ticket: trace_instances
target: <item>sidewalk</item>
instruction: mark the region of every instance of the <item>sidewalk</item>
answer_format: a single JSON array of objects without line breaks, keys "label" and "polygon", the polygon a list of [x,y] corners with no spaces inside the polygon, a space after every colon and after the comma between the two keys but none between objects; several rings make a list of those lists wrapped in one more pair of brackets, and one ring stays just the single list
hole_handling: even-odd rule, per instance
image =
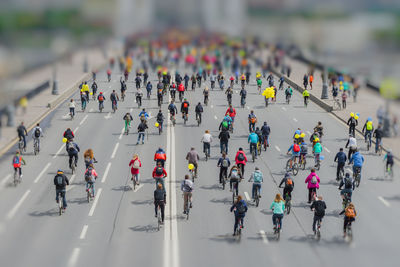
[{"label": "sidewalk", "polygon": [[[349,118],[351,112],[358,113],[360,114],[357,129],[361,131],[367,118],[372,116],[375,129],[378,123],[378,120],[376,116],[376,112],[380,106],[385,106],[385,100],[376,92],[368,88],[363,84],[358,93],[357,102],[353,102],[353,97],[349,96],[347,99],[347,108],[344,110],[336,110],[330,111],[340,119],[346,122]],[[303,76],[309,71],[309,66],[304,63],[294,60],[286,56],[285,59],[285,63],[291,66],[291,74],[289,79],[295,83],[300,87],[304,89],[302,85],[303,83]],[[331,90],[331,86],[328,93],[329,99],[321,100],[322,88],[323,83],[322,80],[321,71],[315,68],[314,75],[313,88],[312,90],[308,87],[310,93],[324,103],[332,107],[333,106],[333,102]],[[400,158],[400,136],[397,137],[383,138],[383,145],[385,149],[392,148],[394,155],[398,158]],[[390,106],[390,118],[393,114],[400,118],[400,105],[393,101]]]},{"label": "sidewalk", "polygon": [[[80,50],[74,54],[69,62],[64,61],[57,64],[58,95],[52,95],[52,85],[53,65],[48,65],[25,75],[18,80],[18,86],[31,85],[33,89],[37,85],[47,80],[51,79],[50,87],[29,100],[28,106],[25,115],[18,107],[16,111],[15,121],[16,125],[13,127],[6,127],[5,117],[3,115],[0,142],[0,156],[6,152],[15,142],[17,138],[16,128],[22,121],[29,132],[34,126],[38,122],[54,109],[60,102],[64,100],[75,91],[72,89],[77,87],[78,83],[83,80],[89,80],[91,77],[91,71],[104,67],[107,62],[100,49],[93,49],[86,52]],[[83,65],[85,54],[89,64],[88,73],[83,73]]]}]

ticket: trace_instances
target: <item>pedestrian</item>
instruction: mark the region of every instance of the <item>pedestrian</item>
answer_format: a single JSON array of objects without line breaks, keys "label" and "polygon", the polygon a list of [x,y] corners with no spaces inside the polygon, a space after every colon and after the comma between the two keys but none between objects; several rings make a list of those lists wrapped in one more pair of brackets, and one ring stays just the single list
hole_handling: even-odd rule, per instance
[{"label": "pedestrian", "polygon": [[346,109],[347,104],[346,99],[347,101],[347,95],[345,91],[343,91],[342,94],[342,108],[345,109]]}]

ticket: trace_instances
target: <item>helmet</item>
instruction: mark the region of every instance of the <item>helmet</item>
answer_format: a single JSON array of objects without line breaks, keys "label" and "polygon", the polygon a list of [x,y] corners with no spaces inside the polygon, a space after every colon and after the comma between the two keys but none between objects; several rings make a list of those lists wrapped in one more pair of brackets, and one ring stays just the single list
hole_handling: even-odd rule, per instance
[{"label": "helmet", "polygon": [[57,173],[63,173],[63,171],[62,170],[58,170]]}]

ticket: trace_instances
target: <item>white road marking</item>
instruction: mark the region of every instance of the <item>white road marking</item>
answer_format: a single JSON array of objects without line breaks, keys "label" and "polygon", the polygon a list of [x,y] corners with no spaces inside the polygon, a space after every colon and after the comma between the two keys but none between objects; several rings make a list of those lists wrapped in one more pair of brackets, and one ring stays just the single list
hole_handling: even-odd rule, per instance
[{"label": "white road marking", "polygon": [[264,230],[260,230],[259,233],[263,241],[263,243],[268,244],[268,240],[266,236],[266,234]]},{"label": "white road marking", "polygon": [[390,203],[387,201],[381,196],[378,197],[378,198],[385,206],[390,207]]},{"label": "white road marking", "polygon": [[75,186],[76,185],[71,185],[67,187],[66,192],[68,192],[74,188]]},{"label": "white road marking", "polygon": [[276,150],[280,152],[282,150],[277,146],[275,145]]},{"label": "white road marking", "polygon": [[143,187],[143,184],[141,184],[135,188],[134,192],[136,192],[141,188]]},{"label": "white road marking", "polygon": [[131,114],[133,112],[133,108],[131,108],[130,111]]},{"label": "white road marking", "polygon": [[286,111],[286,108],[285,107],[281,107],[282,109],[282,110]]},{"label": "white road marking", "polygon": [[119,142],[117,143],[116,144],[114,148],[113,152],[111,156],[111,160],[112,159],[114,158],[116,153],[119,146]]},{"label": "white road marking", "polygon": [[88,216],[93,216],[94,212],[98,202],[100,196],[102,191],[102,188],[99,188],[97,191],[97,193],[95,197],[94,201],[90,210]]},{"label": "white road marking", "polygon": [[75,134],[79,129],[79,126],[75,128],[77,129],[74,130]]},{"label": "white road marking", "polygon": [[7,219],[9,220],[13,218],[21,205],[22,205],[23,202],[27,197],[31,191],[32,190],[27,190],[21,198],[16,204],[9,212],[7,215]]},{"label": "white road marking", "polygon": [[298,120],[295,118],[293,118],[293,121],[297,122]]},{"label": "white road marking", "polygon": [[244,192],[245,197],[248,202],[251,201],[251,200],[248,193],[246,192]]},{"label": "white road marking", "polygon": [[83,118],[79,124],[80,125],[82,125],[88,117],[88,115],[84,115],[86,116]]},{"label": "white road marking", "polygon": [[76,174],[73,174],[69,180],[70,183],[72,183],[76,176]]},{"label": "white road marking", "polygon": [[307,131],[307,134],[311,136],[311,132],[309,131]]},{"label": "white road marking", "polygon": [[214,116],[215,120],[217,120],[217,116],[215,114]]},{"label": "white road marking", "polygon": [[62,116],[63,119],[67,119],[70,115],[70,113],[68,113]]},{"label": "white road marking", "polygon": [[125,127],[123,127],[121,131],[121,133],[119,137],[119,140],[121,140],[124,133]]},{"label": "white road marking", "polygon": [[37,183],[39,180],[47,170],[50,166],[51,164],[52,163],[47,163],[47,164],[42,170],[34,181],[34,183]]},{"label": "white road marking", "polygon": [[249,110],[250,110],[250,107],[248,106],[245,107]]},{"label": "white road marking", "polygon": [[212,108],[215,106],[211,105],[211,109]]},{"label": "white road marking", "polygon": [[63,148],[65,148],[66,145],[64,144],[62,145],[61,146],[54,156],[52,157],[55,158],[56,158]]},{"label": "white road marking", "polygon": [[105,119],[109,119],[113,116],[111,116],[111,112],[107,112],[109,113],[105,116],[104,117]]},{"label": "white road marking", "polygon": [[11,177],[13,175],[9,174],[0,182],[0,188],[4,187],[4,186]]},{"label": "white road marking", "polygon": [[110,161],[107,165],[107,166],[104,173],[103,177],[101,181],[101,183],[104,183],[106,179],[109,172],[111,166],[111,162]]},{"label": "white road marking", "polygon": [[88,228],[88,225],[84,225],[80,235],[80,239],[85,239]]},{"label": "white road marking", "polygon": [[80,248],[74,248],[74,249],[68,263],[68,267],[73,267],[75,266],[79,256],[80,252]]},{"label": "white road marking", "polygon": [[324,148],[329,154],[331,152],[328,148],[324,147]]}]

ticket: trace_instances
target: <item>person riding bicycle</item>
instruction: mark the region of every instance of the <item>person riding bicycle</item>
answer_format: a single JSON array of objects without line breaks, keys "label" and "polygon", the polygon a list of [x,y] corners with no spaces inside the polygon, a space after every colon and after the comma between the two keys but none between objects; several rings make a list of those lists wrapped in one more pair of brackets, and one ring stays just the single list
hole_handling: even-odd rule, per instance
[{"label": "person riding bicycle", "polygon": [[23,122],[20,122],[22,123],[18,126],[17,131],[18,137],[20,142],[22,139],[24,144],[23,146],[23,149],[26,150],[26,137],[28,134],[28,133],[25,127]]},{"label": "person riding bicycle", "polygon": [[89,86],[87,83],[87,81],[86,81],[82,84],[81,91],[81,95],[85,95],[86,102],[89,103],[89,95],[90,91]]},{"label": "person riding bicycle", "polygon": [[356,149],[350,160],[349,165],[353,163],[353,173],[354,175],[357,171],[358,170],[359,172],[359,177],[361,182],[361,175],[362,167],[364,162],[364,158],[358,150]]},{"label": "person riding bicycle", "polygon": [[322,122],[319,121],[317,125],[314,127],[314,131],[318,132],[319,136],[319,139],[322,139],[323,133],[323,129]]},{"label": "person riding bicycle", "polygon": [[86,170],[84,174],[84,176],[86,183],[86,191],[88,192],[90,188],[91,186],[92,188],[92,197],[95,197],[95,182],[98,176],[97,173],[94,168],[93,164],[90,164]]},{"label": "person riding bicycle", "polygon": [[386,165],[385,169],[386,171],[389,170],[389,166],[391,171],[393,168],[394,161],[394,157],[392,151],[392,149],[389,149],[384,157],[383,161],[386,161]]},{"label": "person riding bicycle", "polygon": [[179,98],[180,98],[180,99],[184,97],[185,86],[181,83],[182,84],[178,85]]},{"label": "person riding bicycle", "polygon": [[84,111],[86,108],[89,98],[88,98],[86,93],[82,92],[80,93],[81,103],[81,109]]},{"label": "person riding bicycle", "polygon": [[263,138],[262,132],[259,127],[256,127],[255,133],[257,134],[258,138],[258,144],[256,144],[261,146]]},{"label": "person riding bicycle", "polygon": [[186,98],[185,98],[181,105],[181,109],[182,117],[183,119],[185,115],[188,116],[189,107],[190,105]]},{"label": "person riding bicycle", "polygon": [[149,115],[144,108],[143,108],[141,112],[139,113],[138,117],[140,118],[141,122],[143,122],[147,124],[147,120],[148,120],[150,116]]},{"label": "person riding bicycle", "polygon": [[288,156],[290,152],[291,154],[291,156],[289,164],[289,168],[292,169],[292,167],[293,163],[297,163],[297,159],[300,155],[300,146],[298,145],[296,140],[294,140],[292,145],[289,148],[287,152],[287,154]]},{"label": "person riding bicycle", "polygon": [[228,87],[226,91],[225,92],[226,96],[227,94],[227,98],[228,104],[231,104],[232,101],[233,91],[231,87]]},{"label": "person riding bicycle", "polygon": [[185,75],[183,79],[184,79],[184,90],[187,90],[189,84],[190,76],[189,78],[188,74],[185,73]]},{"label": "person riding bicycle", "polygon": [[154,161],[156,161],[156,165],[158,165],[158,163],[161,163],[162,165],[162,167],[164,167],[166,159],[166,154],[164,150],[160,147],[159,147],[157,151],[155,153],[154,157]]},{"label": "person riding bicycle", "polygon": [[157,164],[155,168],[153,170],[152,175],[153,179],[155,179],[156,183],[156,187],[157,189],[157,184],[161,183],[164,190],[165,190],[165,178],[167,177],[167,173],[163,166],[161,162],[157,162]]},{"label": "person riding bicycle", "polygon": [[62,198],[63,204],[64,212],[67,206],[66,195],[66,186],[69,185],[69,181],[68,179],[62,170],[58,170],[57,173],[54,178],[54,181],[53,181],[56,188],[56,202],[59,203],[59,195],[60,193]]},{"label": "person riding bicycle", "polygon": [[155,217],[159,216],[158,215],[158,207],[160,207],[161,214],[162,224],[164,223],[164,219],[166,200],[166,193],[165,189],[161,183],[158,183],[158,184],[155,191],[154,192],[154,199],[155,213]]},{"label": "person riding bicycle", "polygon": [[103,96],[103,92],[100,92],[97,98],[97,99],[99,103],[99,110],[102,108],[104,108],[104,102],[106,99],[104,95]]},{"label": "person riding bicycle", "polygon": [[364,137],[366,142],[368,141],[371,147],[372,142],[371,139],[372,139],[372,135],[374,131],[374,129],[372,119],[370,116],[365,123],[363,127],[362,132],[364,135]]},{"label": "person riding bicycle", "polygon": [[[236,195],[238,195],[239,189],[239,184],[243,177],[239,167],[237,165],[233,165],[228,175],[228,179],[230,179],[230,190],[231,192],[234,190],[236,191]],[[233,187],[234,185],[234,188]]]},{"label": "person riding bicycle", "polygon": [[269,87],[273,86],[274,84],[274,78],[271,72],[270,72],[267,78],[267,80],[269,83]]},{"label": "person riding bicycle", "polygon": [[25,165],[27,164],[21,155],[19,150],[16,150],[16,152],[13,158],[12,163],[14,170],[14,172],[17,172],[18,170],[20,178],[22,178],[22,162],[24,166]]},{"label": "person riding bicycle", "polygon": [[302,94],[304,101],[304,105],[307,106],[308,100],[310,96],[310,94],[307,89],[305,89]]},{"label": "person riding bicycle", "polygon": [[313,151],[315,158],[315,167],[317,167],[318,162],[320,159],[320,155],[322,151],[322,146],[318,137],[316,140],[315,138],[315,142],[316,142],[314,146],[313,147]]},{"label": "person riding bicycle", "polygon": [[117,93],[115,91],[114,89],[110,95],[110,99],[112,104],[112,109],[116,108],[114,109],[116,110],[118,106],[117,105],[118,100],[119,102],[119,97]]},{"label": "person riding bicycle", "polygon": [[135,78],[136,88],[140,88],[141,86],[141,81],[142,81],[140,77],[141,76],[138,76]]},{"label": "person riding bicycle", "polygon": [[170,95],[172,99],[175,99],[177,87],[175,83],[176,82],[172,82],[171,86],[170,87]]},{"label": "person riding bicycle", "polygon": [[246,202],[243,200],[241,195],[238,195],[236,202],[231,206],[230,210],[231,212],[234,211],[235,219],[234,227],[234,231],[233,236],[237,235],[236,234],[236,231],[239,225],[239,219],[243,228],[244,226],[244,218],[246,213],[248,209]]},{"label": "person riding bicycle", "polygon": [[219,178],[219,183],[222,184],[223,180],[222,182],[223,177],[228,177],[227,171],[230,166],[231,163],[229,159],[226,154],[227,153],[222,153],[222,155],[219,159],[217,165],[220,169]]},{"label": "person riding bicycle", "polygon": [[164,116],[161,109],[160,109],[158,113],[157,112],[156,120],[158,124],[159,124],[161,128],[161,133],[163,130],[163,128]]},{"label": "person riding bicycle", "polygon": [[259,76],[259,78],[257,78],[257,85],[260,89],[262,86],[262,80]]},{"label": "person riding bicycle", "polygon": [[[261,197],[261,189],[263,181],[263,175],[261,171],[260,171],[258,167],[255,167],[255,170],[251,175],[248,181],[249,182],[253,181],[252,190],[252,198],[255,202],[255,198],[256,190],[258,190],[258,195],[260,199]],[[244,175],[243,172],[242,175]]]},{"label": "person riding bicycle", "polygon": [[235,119],[236,113],[235,107],[234,109],[232,105],[233,104],[230,104],[226,112],[225,111],[225,116],[227,116],[227,115],[231,118],[232,122],[232,127]]},{"label": "person riding bicycle", "polygon": [[307,187],[309,192],[308,195],[308,203],[310,203],[315,199],[312,199],[312,195],[314,192],[316,196],[316,190],[319,189],[320,178],[317,175],[315,171],[315,169],[311,169],[311,171],[309,175],[307,177],[305,181],[306,184],[307,182]]},{"label": "person riding bicycle", "polygon": [[150,97],[153,86],[150,81],[148,81],[146,87],[147,95],[148,99]]},{"label": "person riding bicycle", "polygon": [[318,196],[317,200],[314,200],[310,207],[311,210],[314,211],[313,223],[312,228],[315,235],[316,231],[316,224],[319,219],[320,223],[321,224],[322,224],[322,220],[325,215],[325,211],[327,207],[325,201],[324,203],[323,198],[320,194],[320,196]]},{"label": "person riding bicycle", "polygon": [[279,79],[279,88],[282,89],[283,89],[283,87],[285,80],[283,76],[282,75]]},{"label": "person riding bicycle", "polygon": [[288,86],[285,91],[286,100],[290,99],[293,94],[293,90],[292,89],[290,86]]},{"label": "person riding bicycle", "polygon": [[97,163],[97,162],[94,156],[93,150],[89,148],[90,149],[88,149],[84,152],[83,159],[84,157],[85,168],[87,169],[91,163],[92,164]]},{"label": "person riding bicycle", "polygon": [[248,115],[249,131],[250,132],[254,131],[255,129],[255,124],[257,123],[257,119],[256,115],[255,115],[253,110],[251,110],[249,115]]},{"label": "person riding bicycle", "polygon": [[347,159],[346,155],[343,151],[343,148],[340,148],[339,152],[336,155],[334,159],[334,162],[337,162],[337,169],[336,176],[336,180],[339,180],[340,178],[340,173],[341,171],[344,172],[344,167],[346,163]]},{"label": "person riding bicycle", "polygon": [[157,100],[158,106],[161,106],[163,102],[163,89],[158,89],[157,94]]},{"label": "person riding bicycle", "polygon": [[230,78],[229,78],[231,86],[234,84],[235,78],[234,76],[230,76]]},{"label": "person riding bicycle", "polygon": [[77,166],[78,158],[78,154],[80,151],[80,149],[78,145],[71,139],[69,139],[67,144],[67,148],[69,159],[69,164],[70,168],[72,168],[73,160],[74,157],[74,163],[76,168]]},{"label": "person riding bicycle", "polygon": [[97,81],[93,81],[92,86],[91,84],[92,94],[94,96],[96,96],[97,91],[98,87],[97,83],[95,82]]},{"label": "person riding bicycle", "polygon": [[352,223],[355,219],[357,215],[357,213],[356,211],[353,203],[349,203],[345,210],[344,223],[343,227],[344,237],[345,238],[347,234],[347,226]]},{"label": "person riding bicycle", "polygon": [[136,100],[136,104],[137,102],[140,107],[142,104],[142,102],[143,92],[141,88],[138,88],[136,93],[135,94]]},{"label": "person riding bicycle", "polygon": [[127,91],[127,86],[125,80],[124,81],[122,77],[120,77],[120,87],[121,85],[120,89],[121,93],[121,98],[124,94],[125,96],[126,89]]},{"label": "person riding bicycle", "polygon": [[189,152],[188,152],[186,156],[186,160],[188,160],[188,164],[193,164],[194,166],[195,175],[197,178],[198,168],[198,160],[200,159],[198,154],[194,147],[193,146]]},{"label": "person riding bicycle", "polygon": [[129,112],[128,112],[124,115],[123,119],[125,122],[125,132],[127,132],[128,126],[130,129],[131,125],[131,121],[133,120],[133,118]]},{"label": "person riding bicycle", "polygon": [[257,143],[259,142],[259,138],[257,134],[253,131],[249,134],[248,138],[248,142],[250,145],[250,153],[252,153],[254,149],[255,151],[255,158],[257,158],[257,152],[258,154],[257,147]]},{"label": "person riding bicycle", "polygon": [[299,161],[300,165],[304,160],[305,162],[306,157],[308,153],[308,148],[307,144],[304,140],[300,143],[299,147],[300,145],[300,157]]},{"label": "person riding bicycle", "polygon": [[350,160],[352,155],[357,149],[357,141],[355,137],[353,137],[355,136],[351,134],[350,133],[349,138],[346,144],[345,148],[347,148],[349,147],[348,155],[347,157],[350,162]]},{"label": "person riding bicycle", "polygon": [[378,153],[379,147],[381,146],[381,142],[384,135],[383,133],[382,126],[383,125],[379,124],[377,130],[376,128],[374,132],[373,133],[373,137],[377,138],[376,139],[375,144],[375,153]]},{"label": "person riding bicycle", "polygon": [[146,123],[145,116],[146,115],[142,115],[141,119],[140,117],[140,122],[137,128],[138,132],[138,136],[136,145],[138,145],[140,140],[141,137],[142,139],[142,144],[144,144],[144,142],[145,132],[148,127]]},{"label": "person riding bicycle", "polygon": [[287,197],[292,198],[292,192],[294,188],[294,182],[289,173],[287,172],[286,172],[284,177],[281,181],[279,185],[279,188],[282,188],[282,184],[284,184],[285,185],[283,191],[283,198],[286,202],[287,201]]},{"label": "person riding bicycle", "polygon": [[209,130],[206,130],[204,135],[203,136],[201,140],[202,143],[203,141],[203,152],[209,156],[210,156],[210,151],[211,143],[213,139],[211,134],[210,134]]},{"label": "person riding bicycle", "polygon": [[129,164],[129,167],[131,167],[131,173],[132,177],[131,179],[132,181],[135,179],[136,184],[139,185],[139,177],[140,179],[139,173],[140,167],[142,167],[141,161],[138,155],[136,154],[134,154],[132,159]]},{"label": "person riding bicycle", "polygon": [[43,137],[43,132],[41,128],[39,123],[38,122],[35,128],[33,128],[32,133],[32,140],[33,138],[34,142],[37,142],[39,152],[40,150],[40,137]]},{"label": "person riding bicycle", "polygon": [[242,88],[239,94],[241,98],[241,99],[240,103],[242,104],[243,102],[243,106],[245,104],[245,100],[247,95],[247,91],[243,88]]},{"label": "person riding bicycle", "polygon": [[192,194],[194,185],[192,181],[190,180],[190,176],[186,174],[184,179],[181,184],[181,190],[183,193],[184,200],[183,209],[183,213],[186,214],[187,214],[188,211],[187,208],[188,201],[190,204],[190,208],[192,208]]},{"label": "person riding bicycle", "polygon": [[203,108],[200,102],[199,101],[195,108],[196,117],[196,121],[198,118],[200,124],[202,122],[202,118]]},{"label": "person riding bicycle", "polygon": [[207,85],[203,91],[204,101],[203,101],[205,105],[207,105],[209,97],[209,87],[208,89]]},{"label": "person riding bicycle", "polygon": [[347,124],[349,127],[349,134],[353,134],[351,135],[355,136],[355,128],[358,124],[358,120],[355,118],[355,114],[351,112],[350,117],[347,122]]},{"label": "person riding bicycle", "polygon": [[72,99],[71,99],[68,105],[71,117],[73,118],[75,116],[75,112],[76,104],[74,100]]},{"label": "person riding bicycle", "polygon": [[269,137],[271,130],[269,126],[268,127],[267,122],[264,122],[263,126],[261,128],[262,136],[262,140],[263,144],[266,138],[267,143],[267,147],[269,147]]},{"label": "person riding bicycle", "polygon": [[272,221],[274,226],[273,229],[276,230],[276,220],[279,220],[280,229],[282,229],[282,224],[285,207],[285,204],[283,199],[281,195],[279,193],[277,194],[276,195],[274,201],[271,203],[270,208],[273,212]]},{"label": "person riding bicycle", "polygon": [[241,173],[244,177],[245,168],[247,160],[248,161],[246,156],[245,153],[241,147],[240,147],[236,154],[235,159],[235,161],[236,165],[240,168],[241,172]]},{"label": "person riding bicycle", "polygon": [[173,115],[171,116],[175,117],[175,114],[179,113],[178,112],[177,108],[173,101],[171,101],[171,102],[168,107],[168,108],[170,115]]},{"label": "person riding bicycle", "polygon": [[[341,189],[340,194],[342,198],[343,199],[347,198],[347,202],[351,202],[351,199],[353,191],[355,188],[355,183],[353,179],[350,175],[350,173],[346,173],[344,178],[342,179],[338,188],[340,191]],[[344,213],[344,209],[343,211],[339,214],[343,214]],[[341,188],[344,186],[344,189]]]},{"label": "person riding bicycle", "polygon": [[232,126],[232,118],[228,115],[226,115],[223,119],[219,126],[219,130],[226,131],[228,131]]}]

